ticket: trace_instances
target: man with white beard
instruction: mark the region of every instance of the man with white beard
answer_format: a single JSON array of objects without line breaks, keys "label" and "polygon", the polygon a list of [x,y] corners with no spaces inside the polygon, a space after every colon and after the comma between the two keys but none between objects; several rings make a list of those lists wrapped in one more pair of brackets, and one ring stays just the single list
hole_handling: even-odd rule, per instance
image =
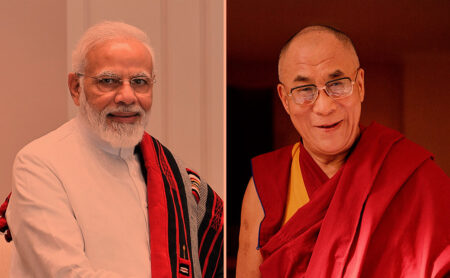
[{"label": "man with white beard", "polygon": [[13,169],[13,188],[6,216],[15,247],[12,260],[11,277],[218,277],[223,275],[222,232],[223,224],[222,201],[196,173],[188,169],[155,139],[144,131],[152,103],[154,76],[153,54],[146,35],[135,27],[119,22],[103,22],[88,29],[79,42],[73,54],[73,72],[68,75],[68,84],[73,101],[80,108],[77,117],[48,134],[28,144],[16,156]]}]

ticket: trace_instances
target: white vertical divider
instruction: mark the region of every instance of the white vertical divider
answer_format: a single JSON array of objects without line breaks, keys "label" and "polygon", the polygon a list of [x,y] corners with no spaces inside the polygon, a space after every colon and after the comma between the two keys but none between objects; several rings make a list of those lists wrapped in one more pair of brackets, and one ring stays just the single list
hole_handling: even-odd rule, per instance
[{"label": "white vertical divider", "polygon": [[[67,45],[68,73],[71,65],[71,53],[82,33],[90,26],[104,20],[118,20],[139,27],[149,35],[155,54],[155,70],[157,81],[154,88],[153,103],[150,119],[147,129],[151,135],[157,138],[190,167],[199,173],[201,177],[207,180],[219,195],[224,196],[224,150],[225,146],[224,133],[224,71],[223,10],[224,6],[222,1],[187,0],[173,0],[167,1],[147,0],[112,1],[106,0],[67,0]],[[68,95],[69,119],[76,115],[76,109]]]}]

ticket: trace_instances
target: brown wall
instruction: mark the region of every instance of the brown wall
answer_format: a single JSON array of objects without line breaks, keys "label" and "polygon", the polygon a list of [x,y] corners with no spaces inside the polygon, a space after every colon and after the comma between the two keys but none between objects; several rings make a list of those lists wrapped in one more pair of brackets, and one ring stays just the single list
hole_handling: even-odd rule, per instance
[{"label": "brown wall", "polygon": [[405,62],[405,68],[403,76],[404,96],[403,103],[404,115],[403,113],[404,129],[406,136],[435,154],[435,160],[448,175],[450,175],[450,119],[449,121],[450,109],[449,77],[450,69],[450,52],[444,53],[426,52],[408,56]]}]

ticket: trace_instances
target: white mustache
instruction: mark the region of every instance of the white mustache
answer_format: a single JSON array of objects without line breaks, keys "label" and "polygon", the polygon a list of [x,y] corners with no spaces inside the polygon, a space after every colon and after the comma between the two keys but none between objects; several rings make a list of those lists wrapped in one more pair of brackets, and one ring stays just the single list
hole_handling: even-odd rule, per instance
[{"label": "white mustache", "polygon": [[103,115],[107,115],[111,113],[124,112],[129,112],[138,114],[139,116],[143,116],[145,113],[144,109],[143,109],[137,105],[134,105],[130,106],[120,106],[115,108],[111,107],[107,107],[100,113]]}]

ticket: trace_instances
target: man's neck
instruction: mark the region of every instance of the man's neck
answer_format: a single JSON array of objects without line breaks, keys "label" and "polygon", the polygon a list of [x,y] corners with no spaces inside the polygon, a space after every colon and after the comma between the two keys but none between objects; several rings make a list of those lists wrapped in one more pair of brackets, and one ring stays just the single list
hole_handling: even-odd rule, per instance
[{"label": "man's neck", "polygon": [[313,159],[326,175],[330,178],[334,176],[342,166],[345,162],[347,158],[347,156],[350,150],[345,151],[345,152],[333,155],[330,155],[318,154],[312,151],[306,146],[305,145],[305,149],[306,149]]},{"label": "man's neck", "polygon": [[327,176],[330,178],[334,176],[344,164],[351,149],[351,148],[343,152],[336,154],[328,154],[320,153],[311,149],[308,145],[303,142],[303,146],[312,158]]}]

